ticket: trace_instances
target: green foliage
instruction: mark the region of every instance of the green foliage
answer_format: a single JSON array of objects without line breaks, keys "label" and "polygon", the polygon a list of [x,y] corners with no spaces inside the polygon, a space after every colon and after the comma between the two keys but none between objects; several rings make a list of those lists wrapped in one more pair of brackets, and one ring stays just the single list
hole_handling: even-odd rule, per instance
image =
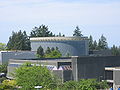
[{"label": "green foliage", "polygon": [[0,89],[3,90],[12,90],[16,88],[16,81],[14,80],[5,80],[1,83],[3,84],[0,84]]},{"label": "green foliage", "polygon": [[114,44],[112,48],[111,46],[112,55],[116,56],[120,56],[120,47],[115,46]]},{"label": "green foliage", "polygon": [[108,46],[106,38],[102,35],[98,42],[98,44],[96,40],[94,41],[92,36],[90,34],[89,41],[89,50],[104,50],[108,49]]},{"label": "green foliage", "polygon": [[1,77],[0,79],[0,83],[7,79],[6,77]]},{"label": "green foliage", "polygon": [[102,35],[100,39],[99,38],[98,47],[99,50],[103,50],[108,49],[108,45],[105,37]]},{"label": "green foliage", "polygon": [[59,58],[63,55],[57,50],[54,50],[50,52],[51,53],[45,54],[46,59],[47,58]]},{"label": "green foliage", "polygon": [[9,40],[7,44],[7,49],[10,50],[31,50],[30,43],[30,41],[26,33],[26,31],[22,32],[21,30],[17,32],[12,32],[12,36],[9,37]]},{"label": "green foliage", "polygon": [[58,35],[55,36],[58,37],[65,37],[65,35],[60,33],[60,31]]},{"label": "green foliage", "polygon": [[43,48],[40,46],[37,50],[37,55],[36,56],[40,58],[60,58],[62,55],[58,49],[58,47],[54,48],[52,46],[51,50],[48,46],[47,49],[45,52],[45,54]]},{"label": "green foliage", "polygon": [[78,82],[74,81],[68,81],[64,83],[63,84],[61,88],[64,90],[76,90],[78,87]]},{"label": "green foliage", "polygon": [[4,65],[0,65],[0,73],[7,73],[7,64],[2,64]]},{"label": "green foliage", "polygon": [[93,42],[93,38],[90,34],[89,41],[89,50],[93,50],[94,49]]},{"label": "green foliage", "polygon": [[5,50],[6,50],[6,44],[2,43],[0,43],[0,51]]},{"label": "green foliage", "polygon": [[30,67],[23,65],[25,66],[22,66],[16,69],[15,73],[15,77],[17,85],[20,86],[25,90],[30,90],[34,89],[34,86],[42,86],[44,88],[50,88],[50,84],[52,83],[55,84],[56,82],[55,81],[57,80],[54,80],[54,77],[51,73],[46,67],[41,66],[37,66],[35,65]]},{"label": "green foliage", "polygon": [[78,81],[68,81],[64,83],[61,85],[59,85],[59,89],[57,90],[93,90],[104,89],[109,88],[107,82],[106,81],[102,82],[99,82],[95,79],[81,79],[81,80],[77,82]]},{"label": "green foliage", "polygon": [[82,37],[83,36],[78,26],[76,26],[76,29],[74,31],[73,36],[77,36]]},{"label": "green foliage", "polygon": [[42,25],[38,27],[35,27],[31,32],[30,37],[54,37],[55,36],[52,32],[48,31],[48,26]]},{"label": "green foliage", "polygon": [[[79,82],[79,87],[77,87],[81,90],[97,90],[96,85],[97,87],[98,81],[97,83],[96,79],[90,79],[84,80],[86,79],[81,79]],[[99,87],[99,89],[100,89],[100,88]]]},{"label": "green foliage", "polygon": [[42,58],[44,57],[44,51],[42,47],[40,45],[39,48],[37,50],[37,57]]}]

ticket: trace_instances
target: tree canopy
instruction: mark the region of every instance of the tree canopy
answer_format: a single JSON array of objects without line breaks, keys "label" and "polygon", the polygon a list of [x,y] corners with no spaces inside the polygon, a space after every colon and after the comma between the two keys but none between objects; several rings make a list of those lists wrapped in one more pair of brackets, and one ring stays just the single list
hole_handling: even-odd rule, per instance
[{"label": "tree canopy", "polygon": [[48,26],[42,25],[38,27],[34,27],[30,34],[30,37],[54,37],[55,35],[51,32],[48,30]]},{"label": "tree canopy", "polygon": [[82,32],[77,25],[76,28],[74,31],[73,36],[77,36],[82,37],[83,36]]},{"label": "tree canopy", "polygon": [[102,49],[103,50],[108,49],[108,46],[106,37],[102,35],[100,39],[99,40],[98,45],[98,49],[101,50]]},{"label": "tree canopy", "polygon": [[7,73],[7,64],[2,64],[4,65],[0,65],[0,73]]},{"label": "tree canopy", "polygon": [[31,50],[30,42],[29,38],[26,33],[26,31],[24,31],[22,32],[21,30],[17,32],[12,32],[12,36],[9,37],[9,40],[7,44],[7,49],[10,50]]},{"label": "tree canopy", "polygon": [[98,42],[95,40],[93,40],[93,38],[90,34],[89,41],[89,50],[104,50],[108,49],[108,45],[106,37],[102,35],[101,36]]},{"label": "tree canopy", "polygon": [[44,66],[39,65],[39,66],[34,65],[32,66],[28,66],[24,65],[16,69],[15,73],[15,77],[16,83],[17,85],[22,87],[24,90],[30,90],[34,89],[35,86],[42,86],[44,88],[49,88],[50,86],[50,84],[56,83],[54,79],[56,79],[54,77],[48,69]]},{"label": "tree canopy", "polygon": [[4,43],[0,43],[0,52],[2,50],[6,50],[6,44]]},{"label": "tree canopy", "polygon": [[120,56],[120,47],[115,46],[114,44],[111,48],[112,54],[112,55],[116,56]]},{"label": "tree canopy", "polygon": [[109,88],[109,87],[106,81],[100,82],[99,82],[95,79],[82,79],[79,81],[68,81],[64,83],[63,84],[61,87],[58,87],[62,90],[94,90],[105,89]]},{"label": "tree canopy", "polygon": [[[58,49],[58,47],[54,48],[55,47],[49,48],[48,46],[46,51],[44,50],[43,49],[41,46],[37,49],[37,57],[42,58],[60,58],[62,55]],[[45,52],[44,53],[44,51],[45,51]]]}]

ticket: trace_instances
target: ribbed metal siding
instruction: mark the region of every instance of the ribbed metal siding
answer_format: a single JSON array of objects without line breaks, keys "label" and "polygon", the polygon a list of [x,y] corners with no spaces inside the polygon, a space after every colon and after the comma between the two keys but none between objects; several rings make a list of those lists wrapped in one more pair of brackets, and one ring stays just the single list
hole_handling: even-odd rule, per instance
[{"label": "ribbed metal siding", "polygon": [[80,41],[31,41],[31,45],[32,51],[37,51],[38,47],[41,46],[44,48],[45,51],[47,48],[48,47],[52,48],[53,47],[58,47],[63,56],[66,56],[68,52],[71,56],[79,56],[88,55],[88,40],[80,40],[82,41],[78,40]]}]

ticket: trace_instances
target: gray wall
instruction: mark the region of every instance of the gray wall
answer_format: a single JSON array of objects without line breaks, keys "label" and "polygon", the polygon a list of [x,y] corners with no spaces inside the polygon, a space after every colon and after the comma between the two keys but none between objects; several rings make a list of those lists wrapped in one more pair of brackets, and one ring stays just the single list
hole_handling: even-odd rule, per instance
[{"label": "gray wall", "polygon": [[113,72],[113,76],[114,84],[116,85],[120,85],[120,70],[114,70]]},{"label": "gray wall", "polygon": [[105,79],[105,67],[115,67],[120,66],[120,56],[108,56],[104,57],[72,57],[72,64],[73,74],[74,80],[84,79],[91,78],[97,78],[99,80]]},{"label": "gray wall", "polygon": [[1,64],[9,63],[8,62],[8,60],[11,59],[29,59],[37,57],[35,56],[36,54],[36,52],[31,51],[33,52],[29,51],[7,51],[9,52],[5,51],[4,52],[0,52],[0,58]]},{"label": "gray wall", "polygon": [[83,56],[81,55],[85,56],[83,55],[88,55],[88,40],[80,40],[78,41],[31,41],[31,45],[32,51],[37,51],[38,47],[41,45],[44,49],[45,50],[48,48],[46,47],[50,47],[50,48],[54,47],[58,47],[63,56],[66,56],[69,52],[70,56]]},{"label": "gray wall", "polygon": [[56,75],[60,80],[61,78],[62,82],[67,82],[65,81],[73,80],[72,71],[73,70],[53,70],[54,75]]}]

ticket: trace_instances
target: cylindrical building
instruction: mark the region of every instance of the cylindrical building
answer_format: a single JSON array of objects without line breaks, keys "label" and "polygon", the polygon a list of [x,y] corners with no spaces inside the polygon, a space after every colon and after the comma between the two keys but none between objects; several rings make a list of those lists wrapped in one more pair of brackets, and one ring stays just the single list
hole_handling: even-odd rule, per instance
[{"label": "cylindrical building", "polygon": [[79,37],[37,37],[33,38],[30,38],[31,44],[31,50],[33,51],[37,51],[38,47],[41,46],[42,46],[45,51],[47,48],[48,47],[52,48],[52,47],[56,48],[57,46],[59,50],[62,54],[62,56],[68,56],[66,55],[75,56],[84,56],[88,55],[88,38],[86,37],[81,37],[83,38]]}]

